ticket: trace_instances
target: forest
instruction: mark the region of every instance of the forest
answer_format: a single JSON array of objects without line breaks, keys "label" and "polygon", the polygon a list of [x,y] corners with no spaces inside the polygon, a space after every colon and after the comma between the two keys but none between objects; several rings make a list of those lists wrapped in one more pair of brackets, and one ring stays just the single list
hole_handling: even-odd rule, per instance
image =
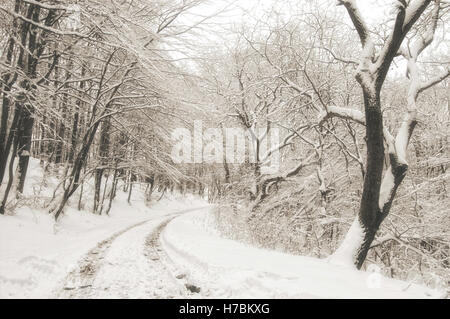
[{"label": "forest", "polygon": [[[450,41],[447,29],[450,16],[449,0],[289,0],[285,1],[179,0],[3,0],[0,4],[0,122],[0,233],[5,233],[4,218],[18,214],[25,208],[50,217],[54,226],[69,222],[73,212],[110,217],[116,204],[131,208],[140,197],[148,208],[174,195],[203,199],[211,207],[209,217],[222,237],[263,249],[320,259],[332,265],[370,271],[374,266],[383,276],[450,292],[450,199],[449,195],[450,137]],[[17,239],[1,236],[1,251]]]}]

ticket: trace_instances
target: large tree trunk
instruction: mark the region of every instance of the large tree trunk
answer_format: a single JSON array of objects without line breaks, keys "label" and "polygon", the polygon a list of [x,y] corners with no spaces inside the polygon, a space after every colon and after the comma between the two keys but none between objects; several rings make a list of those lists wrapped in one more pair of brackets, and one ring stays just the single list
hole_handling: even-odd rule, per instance
[{"label": "large tree trunk", "polygon": [[[1,204],[0,207],[0,214],[4,214],[5,212],[7,201],[13,182],[14,178],[13,174],[14,168],[14,162],[17,152],[18,146],[19,132],[15,130],[10,133],[10,136],[12,136],[12,143],[13,145],[11,158],[9,164],[9,179],[5,190],[3,195],[3,199]],[[16,114],[21,114],[20,103],[16,103]],[[20,116],[19,116],[14,119],[16,119],[20,118]]]},{"label": "large tree trunk", "polygon": [[[2,127],[0,133],[2,140],[3,147],[0,151],[0,184],[3,180],[5,171],[13,140],[13,136],[17,135],[17,128],[15,125],[19,122],[22,111],[18,111],[17,102],[14,116],[13,123],[9,129],[9,134],[6,138],[6,131],[8,131],[7,125],[9,112],[9,108],[11,103],[10,99],[7,95],[10,93],[10,89],[17,76],[17,71],[13,77],[14,81],[7,83],[5,87],[8,91],[4,92],[3,106],[2,111]],[[27,45],[27,40],[30,29],[30,23],[26,22],[23,22],[18,30],[18,35],[13,35],[20,39],[20,45],[17,63],[17,68],[23,72],[25,69],[25,48]],[[35,7],[31,5],[27,7],[26,18],[30,20],[35,17],[34,15]],[[12,51],[15,42],[11,39],[9,48],[8,47],[7,60],[9,53],[13,54],[13,51],[9,52],[10,48]],[[20,2],[16,2],[16,12],[20,12]],[[26,89],[25,82],[21,80],[21,87]]]},{"label": "large tree trunk", "polygon": [[[22,107],[22,121],[20,129],[18,151],[19,158],[18,169],[18,183],[16,189],[17,193],[22,193],[26,177],[29,161],[31,154],[31,145],[34,122],[34,107],[28,103]],[[27,66],[25,69],[28,79],[24,81],[23,88],[30,93],[29,100],[33,101],[33,95],[36,88],[35,84],[29,82],[37,77],[37,70],[38,60],[44,51],[46,45],[45,32],[41,32],[40,37],[38,37],[38,27],[30,24],[29,31]],[[41,7],[30,4],[29,11],[32,11],[32,20],[37,23],[40,19]],[[45,25],[48,26],[52,25],[54,21],[55,13],[53,10],[49,10],[48,14],[45,20]]]},{"label": "large tree trunk", "polygon": [[[8,72],[3,75],[2,80],[2,90],[3,94],[2,103],[2,112],[0,126],[0,163],[7,163],[2,158],[9,156],[4,151],[6,142],[8,121],[10,109],[11,101],[9,96],[12,86],[15,82],[16,78],[14,74]],[[6,55],[5,64],[11,66],[14,51],[15,43],[15,38],[16,34],[12,34],[7,43]],[[14,18],[12,32],[16,33],[18,29],[17,18]],[[15,5],[14,12],[18,13],[20,9],[20,0],[16,0]],[[3,171],[0,175],[3,176]],[[0,184],[2,180],[0,177]],[[3,167],[2,171],[5,169]]]},{"label": "large tree trunk", "polygon": [[378,217],[380,214],[379,204],[380,190],[384,161],[383,128],[383,122],[381,109],[379,92],[373,93],[364,92],[364,97],[366,124],[367,152],[367,163],[360,206],[359,215],[360,222],[364,233],[363,241],[357,253],[356,262],[357,267],[360,268],[365,259],[370,246],[379,227]]},{"label": "large tree trunk", "polygon": [[[390,165],[385,172],[381,183],[378,187],[377,195],[377,202],[374,198],[372,203],[366,203],[362,201],[368,197],[364,197],[364,192],[368,191],[371,185],[367,183],[365,178],[360,211],[343,241],[338,249],[329,259],[334,263],[348,265],[354,264],[359,269],[361,268],[377,232],[382,223],[389,213],[398,188],[401,184],[408,170],[408,165],[406,161],[406,153],[408,145],[414,129],[417,123],[416,116],[416,111],[412,110],[407,114],[397,134],[395,140],[392,138],[387,141],[388,147],[388,152]],[[370,207],[373,211],[374,216],[367,216],[367,211],[362,211],[363,207]],[[383,159],[379,159],[382,169],[383,163]]]},{"label": "large tree trunk", "polygon": [[[440,76],[429,84],[421,85],[416,64],[418,55],[432,42],[439,14],[440,1],[436,0],[432,15],[432,23],[427,26],[428,30],[418,42],[408,46],[408,52],[400,48],[406,35],[428,6],[432,0],[425,0],[408,3],[403,0],[397,8],[396,19],[389,37],[377,55],[368,29],[354,1],[340,0],[339,4],[344,5],[359,35],[363,49],[361,60],[356,75],[356,79],[362,87],[364,98],[366,132],[367,146],[367,170],[364,178],[363,191],[359,213],[343,242],[336,252],[331,256],[331,260],[347,263],[353,262],[357,268],[361,268],[377,232],[381,224],[388,214],[397,190],[407,172],[406,152],[410,137],[416,124],[416,100],[419,93],[423,90],[437,83],[449,75]],[[403,55],[408,61],[408,73],[410,80],[408,95],[408,113],[401,126],[395,140],[383,126],[382,115],[380,104],[380,93],[387,74],[394,58],[399,54]],[[390,165],[381,181],[385,154],[384,149],[384,138],[389,148],[389,155]]]}]

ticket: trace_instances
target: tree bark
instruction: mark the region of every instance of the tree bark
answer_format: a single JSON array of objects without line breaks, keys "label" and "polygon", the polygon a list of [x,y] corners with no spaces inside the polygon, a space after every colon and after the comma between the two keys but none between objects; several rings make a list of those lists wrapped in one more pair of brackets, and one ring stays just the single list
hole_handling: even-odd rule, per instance
[{"label": "tree bark", "polygon": [[356,262],[357,267],[360,268],[366,257],[368,251],[380,224],[378,216],[380,212],[379,205],[380,188],[384,163],[384,159],[383,122],[381,109],[379,92],[372,94],[364,91],[364,98],[366,122],[367,154],[367,158],[366,173],[364,178],[363,191],[360,204],[359,219],[365,235],[362,244],[357,253]]}]

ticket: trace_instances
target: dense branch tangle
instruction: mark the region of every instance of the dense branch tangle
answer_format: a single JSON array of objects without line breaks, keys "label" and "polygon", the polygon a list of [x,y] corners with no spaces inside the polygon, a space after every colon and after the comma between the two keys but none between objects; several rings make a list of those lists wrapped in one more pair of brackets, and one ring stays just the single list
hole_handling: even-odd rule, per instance
[{"label": "dense branch tangle", "polygon": [[[94,213],[102,213],[104,197],[113,200],[118,178],[125,178],[127,186],[139,180],[147,180],[157,172],[169,180],[175,180],[179,172],[165,155],[170,152],[166,149],[152,145],[142,138],[139,142],[132,135],[145,137],[151,133],[153,143],[162,143],[167,137],[157,126],[164,127],[169,120],[158,114],[173,105],[175,88],[180,82],[176,67],[162,45],[166,37],[186,33],[189,26],[176,24],[179,18],[203,1],[199,0],[187,1],[181,6],[171,3],[151,4],[146,0],[131,1],[85,2],[78,4],[79,22],[73,27],[68,20],[73,12],[69,4],[62,4],[58,1],[24,0],[11,0],[0,4],[0,12],[11,20],[10,28],[6,30],[8,36],[3,52],[5,57],[1,65],[2,114],[0,132],[0,182],[3,178],[8,164],[9,176],[0,210],[2,214],[7,208],[10,189],[14,192],[19,200],[22,195],[30,156],[38,157],[46,171],[52,170],[62,181],[55,191],[55,195],[50,204],[50,211],[55,213],[55,219],[60,216],[69,200],[87,178],[86,174],[94,174],[95,180]],[[152,167],[143,168],[138,164],[133,168],[123,163],[130,161],[139,161],[153,159]],[[154,118],[152,126],[145,126],[144,117]],[[19,155],[19,164],[14,175],[14,159]],[[136,39],[130,40],[129,34],[139,35]],[[110,175],[114,175],[112,185],[108,179]],[[83,193],[81,188],[79,199],[81,204]],[[152,147],[159,152],[148,152]]]}]

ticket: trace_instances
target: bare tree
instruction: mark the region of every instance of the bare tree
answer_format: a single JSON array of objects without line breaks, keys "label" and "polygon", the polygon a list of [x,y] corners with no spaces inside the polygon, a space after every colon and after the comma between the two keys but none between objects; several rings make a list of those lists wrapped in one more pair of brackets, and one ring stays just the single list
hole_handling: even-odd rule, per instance
[{"label": "bare tree", "polygon": [[[439,0],[434,1],[432,11],[426,11],[433,1],[429,0],[406,1],[398,1],[397,10],[395,21],[388,37],[378,51],[370,32],[354,0],[341,0],[337,4],[345,6],[361,41],[362,48],[361,59],[355,76],[362,89],[364,100],[364,114],[343,108],[326,108],[326,116],[336,116],[351,119],[366,126],[367,159],[366,169],[359,213],[342,244],[331,258],[335,260],[342,258],[351,259],[359,269],[362,266],[380,225],[389,213],[397,190],[404,178],[408,167],[406,156],[407,147],[417,121],[417,99],[420,93],[445,79],[449,74],[448,67],[443,74],[427,81],[421,81],[417,64],[417,59],[420,54],[432,41],[438,21],[441,4]],[[404,56],[408,61],[408,74],[410,82],[407,100],[407,111],[395,139],[383,124],[383,119],[380,94],[393,59],[399,55]],[[404,41],[408,33],[419,19],[430,14],[429,22],[425,30],[418,35],[413,43]],[[385,149],[387,143],[387,152],[389,156],[390,164],[383,176]],[[405,47],[400,46],[405,42]]]}]

